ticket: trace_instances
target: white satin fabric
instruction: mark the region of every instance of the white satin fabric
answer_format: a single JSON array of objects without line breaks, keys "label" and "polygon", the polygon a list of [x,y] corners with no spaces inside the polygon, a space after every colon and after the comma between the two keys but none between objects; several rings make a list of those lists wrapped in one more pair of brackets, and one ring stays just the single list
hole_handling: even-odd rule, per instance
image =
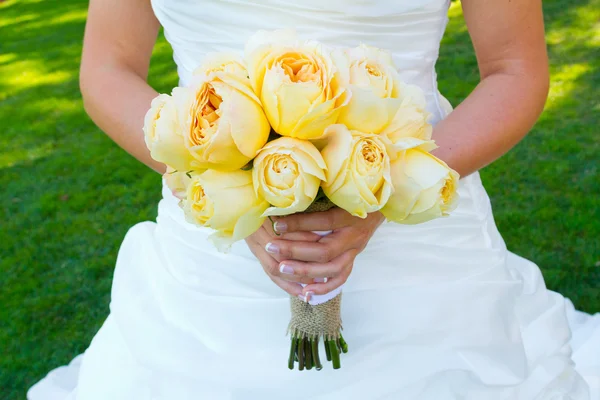
[{"label": "white satin fabric", "polygon": [[[509,252],[495,226],[489,200],[477,173],[460,180],[460,206],[450,217],[415,226],[383,224],[355,263],[353,272],[344,289],[343,306],[344,333],[351,350],[342,356],[342,370],[333,371],[328,365],[321,371],[289,371],[286,364],[290,341],[285,332],[289,317],[289,297],[271,282],[244,242],[235,244],[230,254],[218,254],[207,240],[208,231],[187,224],[172,194],[164,188],[156,222],[142,222],[129,230],[119,252],[112,291],[111,313],[85,353],[68,366],[52,372],[28,392],[29,400],[180,400],[189,399],[232,400],[310,399],[315,400],[360,399],[456,399],[579,400],[600,399],[600,318],[575,311],[568,300],[546,289],[538,266]],[[266,0],[153,0],[153,7],[173,48],[183,83],[207,51],[240,50],[246,38],[258,29],[295,28],[301,35],[333,44],[353,46],[360,42],[392,50],[403,80],[421,86],[427,92],[428,106],[437,122],[450,111],[449,104],[438,94],[434,66],[447,18],[447,0]]]}]

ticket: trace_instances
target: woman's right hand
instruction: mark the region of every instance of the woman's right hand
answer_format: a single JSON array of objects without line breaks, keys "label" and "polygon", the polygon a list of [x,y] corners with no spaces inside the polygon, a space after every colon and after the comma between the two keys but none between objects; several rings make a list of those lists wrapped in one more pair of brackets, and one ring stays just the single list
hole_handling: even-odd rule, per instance
[{"label": "woman's right hand", "polygon": [[302,277],[295,275],[282,273],[280,270],[280,264],[283,260],[272,248],[267,251],[267,247],[275,240],[281,241],[282,240],[312,242],[316,242],[322,237],[312,232],[294,232],[288,233],[278,236],[274,231],[271,222],[267,219],[257,231],[245,239],[251,251],[256,257],[271,280],[277,285],[292,296],[297,296],[304,300],[302,293],[302,286],[298,283],[310,284],[315,282],[314,278]]}]

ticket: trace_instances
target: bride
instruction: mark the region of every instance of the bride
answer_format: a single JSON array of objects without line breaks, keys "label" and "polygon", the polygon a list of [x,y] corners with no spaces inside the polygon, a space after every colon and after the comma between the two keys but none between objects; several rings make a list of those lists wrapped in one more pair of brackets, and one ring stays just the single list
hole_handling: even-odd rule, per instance
[{"label": "bride", "polygon": [[[174,196],[164,187],[156,222],[142,222],[129,230],[119,251],[114,278],[110,314],[85,353],[66,366],[56,369],[29,390],[29,400],[272,399],[523,399],[600,399],[600,317],[577,312],[568,300],[546,289],[538,266],[509,252],[495,226],[489,200],[476,171],[509,151],[527,132],[541,113],[549,87],[541,0],[462,0],[465,18],[477,55],[482,82],[454,111],[438,91],[434,67],[446,23],[449,0],[264,0],[91,0],[81,68],[81,86],[86,110],[96,123],[124,149],[161,174],[165,167],[149,158],[142,132],[143,117],[156,93],[146,82],[150,57],[160,24],[172,46],[182,86],[207,51],[240,50],[248,36],[260,29],[295,28],[301,36],[336,45],[353,46],[361,42],[391,50],[402,79],[425,89],[440,157],[461,174],[459,207],[450,217],[415,226],[385,224],[379,212],[359,220],[339,210],[281,218],[277,223],[278,236],[266,225],[226,255],[216,252],[206,239],[210,231],[187,224]],[[351,348],[340,370],[288,371],[289,338],[284,335],[289,316],[289,295],[305,297],[326,293],[344,283],[344,334]],[[334,233],[324,239],[310,232],[333,229]]]}]

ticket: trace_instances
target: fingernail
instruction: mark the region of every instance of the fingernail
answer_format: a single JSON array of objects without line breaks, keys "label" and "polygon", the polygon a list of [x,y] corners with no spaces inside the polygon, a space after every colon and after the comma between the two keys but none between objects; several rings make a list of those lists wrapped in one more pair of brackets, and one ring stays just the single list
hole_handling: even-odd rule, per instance
[{"label": "fingernail", "polygon": [[328,278],[324,277],[326,278],[315,278],[314,281],[316,283],[326,283],[328,279]]},{"label": "fingernail", "polygon": [[294,273],[294,269],[291,267],[287,265],[283,264],[281,264],[279,269],[280,273],[285,274],[293,275]]},{"label": "fingernail", "polygon": [[279,233],[283,233],[286,232],[287,228],[287,224],[284,222],[280,221],[276,221],[274,224],[274,230]]},{"label": "fingernail", "polygon": [[308,303],[311,299],[314,293],[311,291],[309,291],[305,293],[303,300],[306,303]]},{"label": "fingernail", "polygon": [[268,253],[274,254],[278,254],[279,252],[279,247],[275,244],[270,242],[266,244],[265,249]]}]

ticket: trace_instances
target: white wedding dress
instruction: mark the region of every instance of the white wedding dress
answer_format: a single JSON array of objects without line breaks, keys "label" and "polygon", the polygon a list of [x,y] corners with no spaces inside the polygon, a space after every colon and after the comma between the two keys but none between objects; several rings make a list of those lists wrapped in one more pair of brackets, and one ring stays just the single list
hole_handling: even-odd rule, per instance
[{"label": "white wedding dress", "polygon": [[[289,339],[285,334],[290,313],[288,295],[271,282],[244,242],[235,244],[230,254],[219,254],[206,239],[209,232],[186,223],[174,197],[164,188],[156,222],[142,222],[129,230],[118,254],[109,316],[85,353],[67,366],[58,368],[29,390],[29,400],[250,400],[299,399],[322,400],[355,399],[472,399],[483,400],[600,399],[600,315],[592,316],[575,311],[571,303],[558,294],[547,290],[538,266],[509,252],[495,226],[489,199],[476,173],[460,182],[460,207],[449,217],[413,227],[384,223],[361,254],[344,289],[342,312],[345,335],[351,352],[342,355],[342,369],[334,370],[328,365],[321,371],[290,371],[287,367]],[[452,111],[447,101],[438,93],[434,66],[447,20],[448,0],[153,0],[153,7],[174,50],[182,85],[207,51],[240,50],[248,36],[260,29],[295,28],[301,36],[337,45],[354,46],[361,42],[391,50],[403,80],[420,86],[427,92],[428,106],[435,123]]]}]

